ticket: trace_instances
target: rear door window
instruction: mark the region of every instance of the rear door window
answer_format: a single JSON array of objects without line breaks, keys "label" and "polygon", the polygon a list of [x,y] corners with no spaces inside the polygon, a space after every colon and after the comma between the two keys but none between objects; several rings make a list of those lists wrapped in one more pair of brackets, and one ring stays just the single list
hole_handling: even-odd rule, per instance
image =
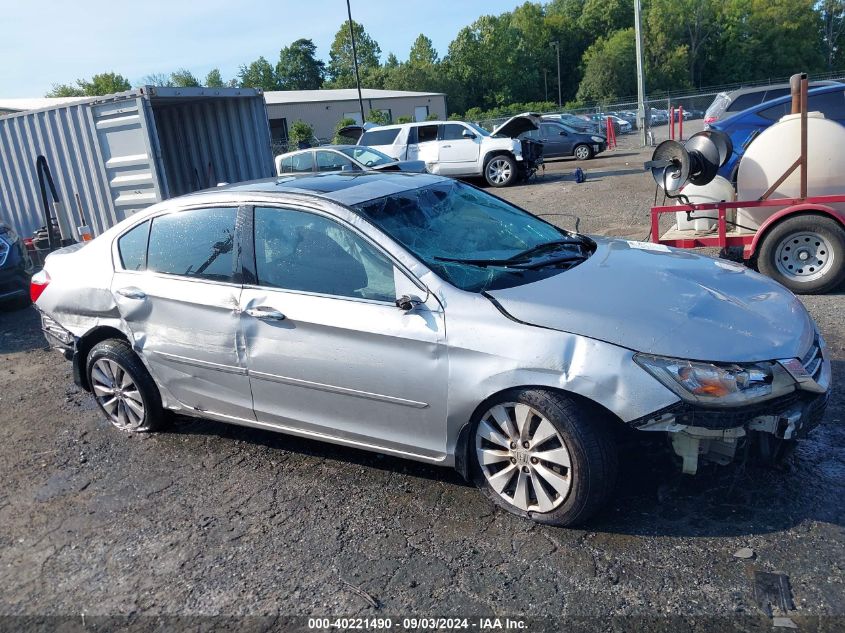
[{"label": "rear door window", "polygon": [[150,231],[147,264],[149,270],[169,274],[228,282],[233,281],[236,261],[236,251],[234,247],[235,227],[237,211],[235,207],[216,207],[187,210],[157,217],[153,221]]},{"label": "rear door window", "polygon": [[118,240],[118,251],[123,269],[137,271],[146,269],[147,244],[150,225],[150,221],[148,220],[133,228],[121,236]]},{"label": "rear door window", "polygon": [[313,171],[314,165],[313,151],[306,151],[298,154],[294,154],[292,157],[291,172],[297,173],[300,172],[309,172]]},{"label": "rear door window", "polygon": [[373,146],[377,146],[392,145],[399,134],[400,129],[397,128],[381,130],[377,129],[365,132],[362,136],[359,142],[360,145]]},{"label": "rear door window", "polygon": [[791,102],[786,102],[784,103],[778,104],[762,110],[758,113],[760,116],[769,120],[776,121],[787,114],[789,114],[791,110]]},{"label": "rear door window", "polygon": [[438,133],[438,125],[425,125],[417,127],[417,142],[422,143],[436,140]]},{"label": "rear door window", "polygon": [[841,120],[845,119],[845,92],[840,90],[821,94],[808,96],[808,111],[812,112],[817,111],[823,113],[827,119]]}]

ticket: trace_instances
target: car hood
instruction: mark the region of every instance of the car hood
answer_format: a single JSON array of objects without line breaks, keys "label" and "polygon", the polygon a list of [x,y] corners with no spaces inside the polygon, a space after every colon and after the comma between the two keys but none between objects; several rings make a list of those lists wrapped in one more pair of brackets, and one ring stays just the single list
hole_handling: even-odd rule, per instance
[{"label": "car hood", "polygon": [[590,337],[641,352],[688,359],[721,362],[747,362],[799,357],[808,349],[815,335],[814,323],[800,301],[781,285],[736,263],[707,257],[650,243],[594,238],[598,248],[590,258],[574,268],[537,282],[487,293],[507,315],[521,322]]},{"label": "car hood", "polygon": [[516,138],[525,132],[538,129],[541,121],[541,115],[533,113],[524,113],[511,118],[501,125],[495,128],[492,132],[492,136],[503,136],[512,138]]},{"label": "car hood", "polygon": [[418,173],[424,173],[426,170],[426,165],[425,161],[417,160],[402,160],[371,167],[378,171],[398,171]]}]

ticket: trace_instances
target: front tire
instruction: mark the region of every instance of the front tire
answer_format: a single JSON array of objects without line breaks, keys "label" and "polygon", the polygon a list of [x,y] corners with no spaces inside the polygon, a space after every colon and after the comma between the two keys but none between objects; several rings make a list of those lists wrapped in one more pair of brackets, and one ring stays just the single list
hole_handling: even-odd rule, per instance
[{"label": "front tire", "polygon": [[485,165],[484,172],[485,180],[490,186],[497,187],[505,187],[515,182],[517,178],[517,170],[516,161],[508,155],[497,155],[489,159]]},{"label": "front tire", "polygon": [[99,409],[114,426],[124,431],[137,432],[148,432],[158,430],[165,425],[166,417],[162,406],[160,393],[152,378],[138,357],[126,342],[116,339],[108,339],[97,344],[90,351],[86,367],[89,384]]},{"label": "front tire", "polygon": [[575,147],[573,153],[574,157],[579,160],[588,160],[593,158],[593,151],[591,147],[585,144],[580,144]]},{"label": "front tire", "polygon": [[823,293],[835,288],[845,280],[845,228],[832,218],[810,213],[787,218],[776,225],[765,236],[761,245],[757,262],[759,270],[784,285],[796,294]]},{"label": "front tire", "polygon": [[584,522],[600,509],[612,492],[616,477],[617,463],[616,447],[605,421],[591,409],[564,395],[536,389],[511,390],[483,407],[472,428],[471,458],[475,482],[493,502],[512,513],[546,524],[569,526]]}]

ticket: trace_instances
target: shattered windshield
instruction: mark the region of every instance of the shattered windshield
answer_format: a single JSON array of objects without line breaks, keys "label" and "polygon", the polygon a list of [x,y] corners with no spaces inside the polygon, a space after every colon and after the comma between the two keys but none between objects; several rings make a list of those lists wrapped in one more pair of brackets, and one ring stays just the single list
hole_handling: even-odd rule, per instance
[{"label": "shattered windshield", "polygon": [[457,181],[446,181],[429,186],[395,194],[362,203],[354,207],[366,218],[416,256],[443,279],[463,290],[478,292],[522,285],[560,273],[586,259],[593,250],[592,242],[581,236],[568,233],[506,202],[473,187]]}]

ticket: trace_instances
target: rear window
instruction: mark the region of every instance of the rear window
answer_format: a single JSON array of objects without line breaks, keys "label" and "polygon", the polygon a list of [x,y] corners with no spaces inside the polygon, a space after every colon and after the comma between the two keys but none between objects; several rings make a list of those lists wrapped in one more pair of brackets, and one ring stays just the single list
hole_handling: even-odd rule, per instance
[{"label": "rear window", "polygon": [[727,109],[728,112],[738,112],[763,102],[765,94],[765,90],[756,92],[742,94],[733,99]]},{"label": "rear window", "polygon": [[149,232],[150,221],[148,220],[133,228],[118,239],[118,251],[123,269],[136,271],[146,269],[146,263],[147,244]]},{"label": "rear window", "polygon": [[399,133],[399,128],[379,130],[378,129],[365,132],[359,141],[359,145],[374,146],[392,145]]},{"label": "rear window", "polygon": [[237,209],[233,207],[225,208],[206,208],[183,211],[161,216],[154,219],[150,232],[147,265],[147,269],[163,273],[221,281],[232,281],[235,263],[234,235]]}]

